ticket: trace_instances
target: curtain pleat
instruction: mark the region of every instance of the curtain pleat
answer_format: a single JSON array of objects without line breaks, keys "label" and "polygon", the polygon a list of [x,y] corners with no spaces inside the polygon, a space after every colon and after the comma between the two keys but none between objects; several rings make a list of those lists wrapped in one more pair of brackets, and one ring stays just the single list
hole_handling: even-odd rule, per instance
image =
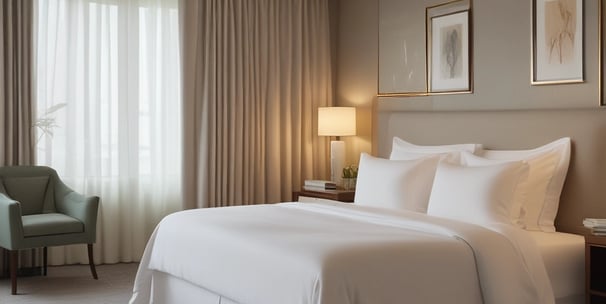
[{"label": "curtain pleat", "polygon": [[327,139],[317,136],[317,107],[332,105],[331,53],[328,0],[180,0],[181,45],[183,69],[183,115],[184,131],[183,178],[184,208],[190,208],[269,203],[291,200],[292,190],[300,187],[304,179],[327,177]]},{"label": "curtain pleat", "polygon": [[[33,105],[32,56],[33,52],[32,45],[32,22],[33,8],[31,0],[5,0],[0,2],[0,153],[0,166],[15,165],[28,165],[33,163],[35,153],[33,131]],[[27,267],[39,265],[39,254],[33,250],[20,252],[20,265]],[[0,274],[4,274],[7,270],[5,250],[0,250]]]},{"label": "curtain pleat", "polygon": [[32,66],[32,5],[30,0],[11,0],[0,2],[0,51],[0,97],[2,101],[0,105],[0,116],[2,129],[0,131],[0,165],[21,165],[34,163],[34,141],[32,129],[33,123],[32,115],[33,111]]}]

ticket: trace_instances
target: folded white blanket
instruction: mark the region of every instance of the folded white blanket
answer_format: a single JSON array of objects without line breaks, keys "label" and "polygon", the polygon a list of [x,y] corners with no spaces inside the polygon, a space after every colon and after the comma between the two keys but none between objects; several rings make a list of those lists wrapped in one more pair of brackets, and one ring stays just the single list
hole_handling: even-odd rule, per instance
[{"label": "folded white blanket", "polygon": [[182,279],[240,303],[423,303],[554,303],[553,293],[542,261],[535,244],[523,230],[507,225],[497,225],[487,228],[412,212],[387,210],[340,203],[282,203],[284,204],[234,207],[184,211],[167,216],[157,227],[146,248],[136,279],[131,303],[153,303],[151,288],[152,271],[161,271]]}]

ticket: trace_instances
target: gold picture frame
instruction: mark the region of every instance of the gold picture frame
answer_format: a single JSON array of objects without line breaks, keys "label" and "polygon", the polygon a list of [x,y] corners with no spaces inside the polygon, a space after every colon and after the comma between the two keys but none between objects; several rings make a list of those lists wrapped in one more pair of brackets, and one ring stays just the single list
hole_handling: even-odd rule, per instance
[{"label": "gold picture frame", "polygon": [[598,88],[599,106],[606,106],[606,102],[604,99],[605,78],[604,77],[604,59],[606,58],[604,53],[606,50],[604,47],[604,33],[606,32],[605,28],[605,21],[604,23],[606,5],[604,3],[605,0],[598,0],[598,12],[599,10],[598,19],[599,26],[598,29],[598,63],[599,67],[598,80]]},{"label": "gold picture frame", "polygon": [[583,0],[533,0],[531,9],[532,13],[531,65],[531,85],[539,85],[578,83],[584,82],[584,55]]},{"label": "gold picture frame", "polygon": [[426,8],[426,25],[427,89],[429,95],[448,94],[458,94],[473,93],[473,39],[471,2],[461,1],[453,1],[438,5]]},{"label": "gold picture frame", "polygon": [[426,79],[426,53],[425,32],[418,29],[425,27],[425,14],[426,5],[421,1],[379,0],[378,6],[379,10],[378,33],[378,58],[377,97],[404,97],[427,96]]}]

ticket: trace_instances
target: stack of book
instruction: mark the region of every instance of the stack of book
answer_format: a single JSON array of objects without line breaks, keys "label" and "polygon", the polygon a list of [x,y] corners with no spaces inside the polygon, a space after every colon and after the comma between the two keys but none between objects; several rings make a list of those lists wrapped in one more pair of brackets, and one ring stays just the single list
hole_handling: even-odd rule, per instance
[{"label": "stack of book", "polygon": [[336,183],[332,182],[333,181],[319,180],[305,180],[304,186],[304,190],[315,191],[331,190],[335,190],[337,187]]},{"label": "stack of book", "polygon": [[588,218],[587,218],[583,220],[583,225],[591,230],[591,234],[601,236],[606,236],[606,219]]}]

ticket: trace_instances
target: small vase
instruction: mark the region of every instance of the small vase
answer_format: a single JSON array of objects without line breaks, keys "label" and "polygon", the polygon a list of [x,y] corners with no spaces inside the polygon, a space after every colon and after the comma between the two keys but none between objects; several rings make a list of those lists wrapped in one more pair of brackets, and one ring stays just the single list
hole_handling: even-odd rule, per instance
[{"label": "small vase", "polygon": [[358,178],[342,178],[342,186],[344,190],[355,190],[357,179]]}]

